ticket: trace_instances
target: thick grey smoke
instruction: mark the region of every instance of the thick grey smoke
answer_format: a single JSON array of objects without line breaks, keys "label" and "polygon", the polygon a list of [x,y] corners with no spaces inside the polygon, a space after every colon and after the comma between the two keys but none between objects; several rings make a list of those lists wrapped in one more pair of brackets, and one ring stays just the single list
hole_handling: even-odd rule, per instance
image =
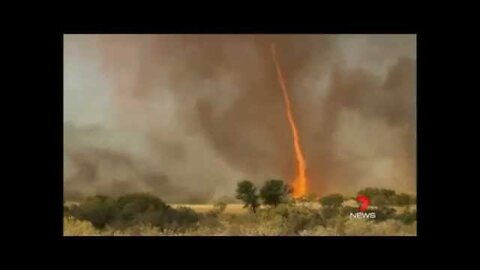
[{"label": "thick grey smoke", "polygon": [[232,195],[237,181],[247,179],[260,183],[271,178],[291,180],[295,173],[295,163],[290,129],[286,120],[283,100],[268,45],[275,42],[286,79],[306,158],[311,191],[320,194],[335,192],[350,193],[367,186],[392,188],[415,193],[415,127],[416,47],[414,35],[65,35],[65,42],[65,116],[65,195],[71,197],[97,193],[112,194],[140,191],[151,191],[170,201],[201,200],[223,195]]}]

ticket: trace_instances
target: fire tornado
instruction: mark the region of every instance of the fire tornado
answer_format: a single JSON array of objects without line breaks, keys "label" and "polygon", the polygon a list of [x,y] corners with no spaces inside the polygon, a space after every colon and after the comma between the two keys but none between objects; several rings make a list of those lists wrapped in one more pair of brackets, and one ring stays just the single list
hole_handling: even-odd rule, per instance
[{"label": "fire tornado", "polygon": [[307,183],[306,170],[306,164],[304,156],[301,147],[299,135],[293,115],[292,108],[290,100],[283,75],[277,57],[275,46],[275,44],[271,44],[272,52],[280,85],[283,93],[285,103],[286,111],[287,118],[291,128],[295,153],[297,164],[297,174],[293,182],[293,197],[296,198],[300,197],[306,194]]}]

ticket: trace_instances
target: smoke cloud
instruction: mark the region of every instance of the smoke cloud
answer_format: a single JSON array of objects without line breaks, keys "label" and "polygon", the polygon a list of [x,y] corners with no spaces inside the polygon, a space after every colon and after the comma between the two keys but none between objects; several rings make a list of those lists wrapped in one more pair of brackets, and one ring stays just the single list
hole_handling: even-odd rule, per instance
[{"label": "smoke cloud", "polygon": [[116,195],[149,190],[170,202],[200,201],[234,193],[236,182],[247,179],[260,184],[269,179],[294,180],[295,164],[291,134],[286,118],[283,99],[269,47],[270,43],[275,43],[286,81],[306,158],[309,190],[320,195],[334,192],[349,193],[367,186],[391,188],[413,194],[416,190],[415,130],[416,52],[415,35],[64,35],[64,164],[65,198],[96,194]]}]

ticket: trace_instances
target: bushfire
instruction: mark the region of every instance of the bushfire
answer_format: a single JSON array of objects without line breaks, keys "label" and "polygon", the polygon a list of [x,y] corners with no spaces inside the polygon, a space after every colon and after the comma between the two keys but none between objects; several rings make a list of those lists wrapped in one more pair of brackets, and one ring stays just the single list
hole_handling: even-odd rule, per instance
[{"label": "bushfire", "polygon": [[275,44],[271,44],[271,48],[273,57],[275,64],[279,82],[282,90],[285,103],[286,111],[286,115],[292,132],[294,148],[294,151],[297,163],[297,174],[295,178],[292,183],[293,187],[293,197],[297,198],[305,195],[307,190],[306,162],[301,147],[299,134],[293,115],[292,111],[292,107],[288,93],[285,81],[277,56]]}]

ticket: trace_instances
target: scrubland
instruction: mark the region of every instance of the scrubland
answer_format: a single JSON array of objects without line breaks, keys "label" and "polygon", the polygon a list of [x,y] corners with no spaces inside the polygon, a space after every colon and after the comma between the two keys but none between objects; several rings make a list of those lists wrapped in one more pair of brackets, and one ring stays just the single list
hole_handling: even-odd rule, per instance
[{"label": "scrubland", "polygon": [[356,207],[348,206],[348,203],[337,207],[325,207],[316,202],[310,203],[300,203],[292,201],[274,206],[261,206],[254,212],[240,204],[167,205],[152,196],[140,195],[129,197],[110,201],[106,197],[96,198],[91,198],[80,204],[65,207],[64,228],[64,236],[416,236],[416,210],[414,206],[376,208],[376,219],[356,219],[351,217],[349,213],[357,211]]}]

